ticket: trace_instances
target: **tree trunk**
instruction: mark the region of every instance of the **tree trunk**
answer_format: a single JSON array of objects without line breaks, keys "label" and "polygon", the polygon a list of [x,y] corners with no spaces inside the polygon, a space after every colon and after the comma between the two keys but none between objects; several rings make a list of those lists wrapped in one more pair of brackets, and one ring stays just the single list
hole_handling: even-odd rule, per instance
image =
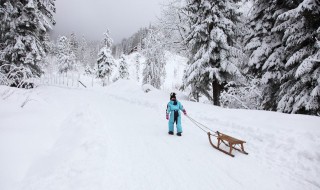
[{"label": "tree trunk", "polygon": [[200,97],[199,93],[196,93],[196,101],[199,102],[199,97]]},{"label": "tree trunk", "polygon": [[212,85],[213,99],[213,104],[217,106],[220,106],[220,95],[222,90],[222,86],[217,82],[219,81],[213,81]]}]

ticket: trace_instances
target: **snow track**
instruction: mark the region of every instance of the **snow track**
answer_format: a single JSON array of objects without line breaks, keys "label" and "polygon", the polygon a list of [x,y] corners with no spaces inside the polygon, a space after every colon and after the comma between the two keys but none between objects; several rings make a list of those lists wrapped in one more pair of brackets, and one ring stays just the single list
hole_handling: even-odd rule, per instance
[{"label": "snow track", "polygon": [[[248,156],[235,152],[236,156],[232,158],[212,148],[209,144],[206,134],[193,125],[187,118],[183,117],[182,122],[184,132],[182,137],[167,135],[167,122],[164,118],[168,94],[155,90],[146,94],[134,82],[120,81],[104,89],[90,89],[86,90],[51,87],[42,87],[33,91],[30,95],[35,101],[27,103],[23,109],[19,107],[24,100],[25,92],[16,91],[8,97],[0,100],[0,154],[4,155],[0,160],[0,189],[7,190],[66,190],[75,189],[79,190],[120,189],[215,189],[219,190],[258,189],[320,189],[320,181],[318,177],[320,173],[320,131],[319,127],[320,119],[316,117],[283,114],[263,111],[229,110],[192,102],[182,101],[190,116],[214,130],[218,130],[247,141],[245,148],[249,152]],[[7,94],[8,87],[0,87],[0,94]],[[20,141],[12,140],[18,133]],[[15,112],[15,120],[9,118]]]},{"label": "snow track", "polygon": [[89,106],[83,106],[78,108],[71,114],[67,118],[60,127],[60,135],[46,156],[36,161],[30,168],[27,174],[21,189],[98,189],[102,187],[100,182],[103,182],[107,172],[106,170],[107,164],[104,159],[108,156],[108,148],[106,139],[108,139],[108,135],[105,124],[100,118],[100,113],[95,111]]}]

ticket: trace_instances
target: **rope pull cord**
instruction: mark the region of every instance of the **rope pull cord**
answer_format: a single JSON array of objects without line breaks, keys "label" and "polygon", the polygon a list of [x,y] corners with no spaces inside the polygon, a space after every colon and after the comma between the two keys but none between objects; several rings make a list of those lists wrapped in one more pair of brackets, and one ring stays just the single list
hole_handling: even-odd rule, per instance
[{"label": "rope pull cord", "polygon": [[186,115],[187,118],[199,128],[204,132],[207,133],[211,131],[213,133],[209,133],[213,136],[214,136],[218,137],[219,133],[218,131],[214,131],[204,125],[192,118],[188,115]]}]

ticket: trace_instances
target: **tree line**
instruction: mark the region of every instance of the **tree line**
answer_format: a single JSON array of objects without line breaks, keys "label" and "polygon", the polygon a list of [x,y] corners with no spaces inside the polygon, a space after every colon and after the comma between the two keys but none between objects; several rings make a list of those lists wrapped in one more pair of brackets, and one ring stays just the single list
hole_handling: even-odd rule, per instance
[{"label": "tree line", "polygon": [[[63,36],[59,37],[56,42],[50,41],[49,33],[55,23],[53,16],[55,9],[55,0],[23,0],[19,1],[7,0],[0,2],[0,78],[1,84],[21,87],[26,78],[38,77],[49,69],[48,64],[54,60],[56,69],[62,74],[83,67],[86,73],[92,74],[101,79],[104,86],[109,80],[115,66],[115,60],[121,57],[118,78],[128,78],[126,61],[123,55],[138,51],[146,57],[142,80],[142,84],[150,84],[157,88],[161,88],[165,75],[165,51],[170,51],[188,57],[188,63],[183,80],[183,84],[180,89],[189,93],[189,97],[195,101],[207,100],[215,105],[232,108],[259,109],[277,111],[288,113],[298,113],[320,115],[320,0],[276,0],[272,1],[258,0],[252,2],[252,6],[247,14],[242,14],[240,0],[173,0],[162,6],[162,13],[157,22],[147,27],[143,27],[130,37],[122,40],[119,44],[114,44],[107,29],[101,42],[89,42],[82,36],[79,40],[74,32],[69,37]],[[137,72],[141,65],[137,64]]]},{"label": "tree line", "polygon": [[219,0],[215,1],[205,0],[172,0],[164,9],[164,16],[161,20],[163,29],[170,35],[167,39],[172,42],[178,42],[169,44],[179,50],[186,49],[189,59],[188,66],[185,73],[183,89],[189,89],[191,95],[197,102],[203,95],[215,105],[223,104],[228,107],[237,107],[250,108],[253,102],[255,109],[260,109],[285,112],[286,113],[299,113],[320,115],[320,50],[319,44],[320,34],[320,2],[316,0],[298,0],[294,1],[280,0],[269,1],[265,0],[257,0],[253,2],[249,14],[245,15],[240,12],[240,0]]}]

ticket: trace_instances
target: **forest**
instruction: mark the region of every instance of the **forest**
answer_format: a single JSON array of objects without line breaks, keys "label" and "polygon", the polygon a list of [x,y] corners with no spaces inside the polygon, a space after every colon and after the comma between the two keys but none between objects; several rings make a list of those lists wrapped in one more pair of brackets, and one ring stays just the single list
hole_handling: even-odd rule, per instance
[{"label": "forest", "polygon": [[[183,84],[177,89],[188,94],[190,100],[199,102],[204,99],[214,105],[229,108],[254,109],[320,116],[320,0],[274,0],[270,1],[264,0],[247,1],[233,0],[171,0],[162,5],[162,13],[156,22],[142,28],[132,35],[118,43],[114,43],[111,37],[112,32],[106,27],[106,32],[101,35],[101,41],[90,41],[74,32],[67,36],[61,36],[53,40],[50,35],[54,29],[55,0],[4,0],[0,4],[0,85],[27,88],[33,87],[30,79],[39,78],[47,73],[55,72],[62,74],[73,72],[81,72],[93,76],[102,81],[101,85],[106,85],[116,80],[110,78],[116,66],[115,60],[122,59],[121,73],[120,78],[127,78],[125,60],[124,56],[134,52],[138,52],[145,57],[145,64],[143,68],[143,84],[149,84],[160,90],[166,73],[165,69],[166,61],[164,56],[167,51],[188,58],[187,66],[184,71]],[[250,4],[249,9],[245,11],[241,8],[245,2]]]}]

